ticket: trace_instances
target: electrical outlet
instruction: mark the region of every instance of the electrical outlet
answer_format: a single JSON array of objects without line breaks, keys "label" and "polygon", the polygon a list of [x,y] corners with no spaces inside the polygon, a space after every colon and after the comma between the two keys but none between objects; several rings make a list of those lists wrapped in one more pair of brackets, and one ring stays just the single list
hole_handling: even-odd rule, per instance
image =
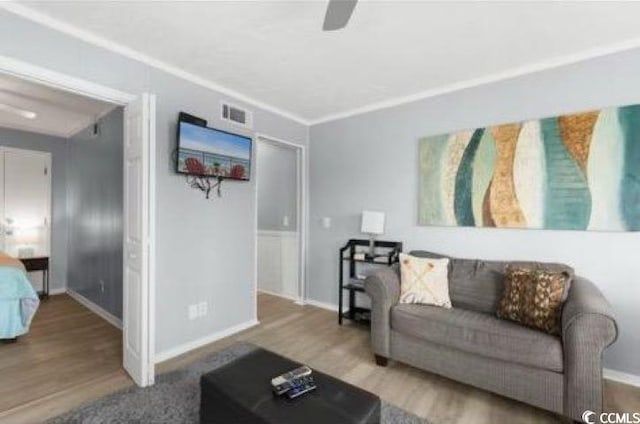
[{"label": "electrical outlet", "polygon": [[289,225],[289,216],[285,215],[284,217],[283,215],[283,220],[282,224],[284,227],[288,227]]},{"label": "electrical outlet", "polygon": [[323,228],[328,229],[331,227],[331,218],[329,217],[323,217],[321,221],[322,221],[322,224]]},{"label": "electrical outlet", "polygon": [[103,280],[101,280],[99,281],[100,285],[101,293],[104,293],[105,291],[105,285]]},{"label": "electrical outlet", "polygon": [[206,316],[208,312],[207,307],[207,302],[202,302],[198,304],[198,316],[201,317]]},{"label": "electrical outlet", "polygon": [[197,304],[193,304],[188,306],[188,316],[189,320],[195,320],[198,316],[198,306]]}]

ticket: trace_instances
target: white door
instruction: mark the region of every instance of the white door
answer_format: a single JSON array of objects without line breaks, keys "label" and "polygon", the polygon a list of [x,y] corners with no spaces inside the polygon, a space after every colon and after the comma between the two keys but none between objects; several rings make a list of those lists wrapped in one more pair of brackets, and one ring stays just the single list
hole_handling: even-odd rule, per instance
[{"label": "white door", "polygon": [[143,387],[152,384],[154,371],[151,359],[150,320],[150,250],[150,183],[151,161],[150,154],[156,154],[151,150],[152,116],[154,97],[144,93],[135,101],[127,105],[125,110],[124,133],[124,236],[123,309],[123,357],[124,367],[136,383]]},{"label": "white door", "polygon": [[2,222],[2,235],[0,239],[0,249],[14,256],[49,256],[50,252],[51,192],[51,153],[11,148],[0,148],[0,203],[0,218]]}]

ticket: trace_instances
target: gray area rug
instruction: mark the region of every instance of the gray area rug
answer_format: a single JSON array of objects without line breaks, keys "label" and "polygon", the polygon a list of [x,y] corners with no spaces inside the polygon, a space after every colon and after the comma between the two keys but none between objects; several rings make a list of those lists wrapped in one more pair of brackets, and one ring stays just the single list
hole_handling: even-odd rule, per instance
[{"label": "gray area rug", "polygon": [[[155,385],[146,388],[134,387],[118,392],[82,406],[47,422],[53,424],[72,423],[76,424],[135,423],[198,423],[200,395],[199,381],[201,375],[226,364],[236,358],[254,350],[257,346],[247,343],[239,343],[195,362],[182,369],[157,376]],[[426,424],[426,422],[416,416],[383,401],[381,424]]]}]

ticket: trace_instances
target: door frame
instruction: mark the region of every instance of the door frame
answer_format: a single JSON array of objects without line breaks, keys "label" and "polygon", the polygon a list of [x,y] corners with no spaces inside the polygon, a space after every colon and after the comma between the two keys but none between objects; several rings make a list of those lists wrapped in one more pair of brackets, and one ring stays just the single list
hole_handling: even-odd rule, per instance
[{"label": "door frame", "polygon": [[[5,74],[50,87],[124,107],[133,102],[144,93],[134,94],[122,91],[46,68],[35,65],[9,57],[0,55],[0,74]],[[153,384],[155,371],[155,306],[156,302],[155,275],[156,230],[155,226],[156,172],[156,161],[155,96],[149,92],[150,103],[149,144],[148,148],[149,174],[144,176],[143,182],[148,186],[149,193],[148,200],[149,209],[148,226],[149,230],[148,261],[148,277],[149,285],[146,298],[142,297],[141,301],[146,304],[149,311],[146,322],[141,323],[147,327],[147,338],[146,342],[149,355],[148,360],[148,380],[145,385]],[[129,324],[123,320],[123,328]]]},{"label": "door frame", "polygon": [[[307,263],[308,227],[308,161],[306,146],[294,143],[262,133],[255,133],[255,140],[256,144],[261,141],[274,145],[294,149],[296,153],[297,203],[297,220],[299,228],[298,235],[298,293],[294,303],[304,305],[307,299],[306,286]],[[258,175],[257,169],[260,165],[257,160],[257,155],[258,145],[255,147],[256,157],[253,158],[256,178],[255,191],[255,213],[254,232],[255,236],[254,257],[254,295],[255,315],[257,320],[258,268]]]}]

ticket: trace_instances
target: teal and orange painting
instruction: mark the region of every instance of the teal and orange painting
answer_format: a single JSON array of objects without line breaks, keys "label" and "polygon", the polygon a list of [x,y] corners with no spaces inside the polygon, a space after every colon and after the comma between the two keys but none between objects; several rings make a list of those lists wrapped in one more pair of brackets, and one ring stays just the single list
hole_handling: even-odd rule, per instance
[{"label": "teal and orange painting", "polygon": [[631,105],[510,124],[500,125],[419,139],[419,183],[418,220],[420,225],[611,231],[640,231],[640,105]]}]

